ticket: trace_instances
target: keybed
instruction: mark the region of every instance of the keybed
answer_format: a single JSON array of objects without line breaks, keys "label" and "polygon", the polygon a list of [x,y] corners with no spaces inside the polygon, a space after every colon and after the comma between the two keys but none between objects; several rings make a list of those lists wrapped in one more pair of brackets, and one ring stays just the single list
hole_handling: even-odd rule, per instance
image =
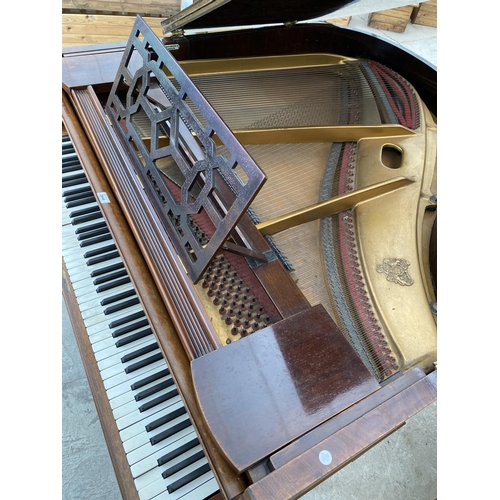
[{"label": "keybed", "polygon": [[62,136],[62,247],[64,261],[122,443],[138,495],[140,499],[202,500],[215,494],[219,488],[163,355],[105,221],[95,197],[69,137]]}]

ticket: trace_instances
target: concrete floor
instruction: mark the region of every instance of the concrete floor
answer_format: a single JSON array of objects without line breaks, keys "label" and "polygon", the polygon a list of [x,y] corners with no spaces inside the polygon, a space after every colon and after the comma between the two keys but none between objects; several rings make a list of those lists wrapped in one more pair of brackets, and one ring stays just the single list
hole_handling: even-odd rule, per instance
[{"label": "concrete floor", "polygon": [[[432,500],[437,498],[437,404],[434,403],[408,421],[405,426],[304,496],[304,500]],[[63,300],[62,310],[62,500],[117,500],[121,498],[76,343]],[[409,24],[403,34],[378,31],[367,27],[368,14],[361,13],[352,17],[349,27],[377,34],[403,46],[437,66],[437,29]]]}]

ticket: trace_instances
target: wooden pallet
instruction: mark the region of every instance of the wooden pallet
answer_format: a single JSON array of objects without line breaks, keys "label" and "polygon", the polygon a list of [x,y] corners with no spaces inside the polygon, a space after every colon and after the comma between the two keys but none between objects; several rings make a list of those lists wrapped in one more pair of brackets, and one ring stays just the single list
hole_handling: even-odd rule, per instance
[{"label": "wooden pallet", "polygon": [[104,44],[127,41],[137,14],[141,15],[157,35],[162,38],[161,20],[179,12],[181,8],[181,0],[120,0],[62,0],[62,48],[95,44]]},{"label": "wooden pallet", "polygon": [[[76,14],[62,14],[62,44],[63,48],[93,44],[104,44],[116,42],[126,42],[129,38],[136,16],[112,15]],[[161,22],[163,18],[144,18],[147,23],[153,30],[157,36],[162,37]]]},{"label": "wooden pallet", "polygon": [[437,0],[429,0],[419,4],[418,7],[415,7],[411,16],[411,23],[419,25],[423,25],[437,28]]},{"label": "wooden pallet", "polygon": [[330,19],[325,19],[325,21],[331,24],[339,25],[344,26],[348,26],[351,20],[351,16],[347,16],[349,17],[334,18]]},{"label": "wooden pallet", "polygon": [[417,4],[413,4],[407,6],[370,13],[368,21],[368,26],[376,29],[400,33],[404,32],[409,21],[414,8]]},{"label": "wooden pallet", "polygon": [[181,4],[181,0],[62,0],[62,13],[110,14],[119,15],[133,15],[150,16],[166,18],[180,11]]}]

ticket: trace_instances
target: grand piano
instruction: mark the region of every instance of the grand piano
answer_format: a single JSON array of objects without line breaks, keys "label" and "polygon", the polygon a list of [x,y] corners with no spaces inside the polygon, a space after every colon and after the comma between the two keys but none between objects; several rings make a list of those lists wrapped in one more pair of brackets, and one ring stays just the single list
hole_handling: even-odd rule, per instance
[{"label": "grand piano", "polygon": [[[202,0],[162,22],[165,38],[158,38],[139,15],[127,43],[66,50],[62,53],[63,185],[63,292],[123,499],[296,499],[403,425],[407,419],[437,399],[436,146],[436,70],[416,56],[378,38],[343,27],[302,21],[332,12],[346,3],[342,0],[315,2],[288,1]],[[233,28],[260,24],[260,28]]]}]

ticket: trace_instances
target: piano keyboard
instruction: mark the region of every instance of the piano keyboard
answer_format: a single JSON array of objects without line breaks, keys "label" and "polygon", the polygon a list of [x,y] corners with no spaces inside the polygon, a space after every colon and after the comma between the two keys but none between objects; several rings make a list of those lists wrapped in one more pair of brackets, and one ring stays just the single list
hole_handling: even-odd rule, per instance
[{"label": "piano keyboard", "polygon": [[120,436],[134,482],[140,499],[202,500],[213,495],[219,488],[151,328],[92,191],[69,137],[63,135],[62,142],[62,238],[63,256]]}]

